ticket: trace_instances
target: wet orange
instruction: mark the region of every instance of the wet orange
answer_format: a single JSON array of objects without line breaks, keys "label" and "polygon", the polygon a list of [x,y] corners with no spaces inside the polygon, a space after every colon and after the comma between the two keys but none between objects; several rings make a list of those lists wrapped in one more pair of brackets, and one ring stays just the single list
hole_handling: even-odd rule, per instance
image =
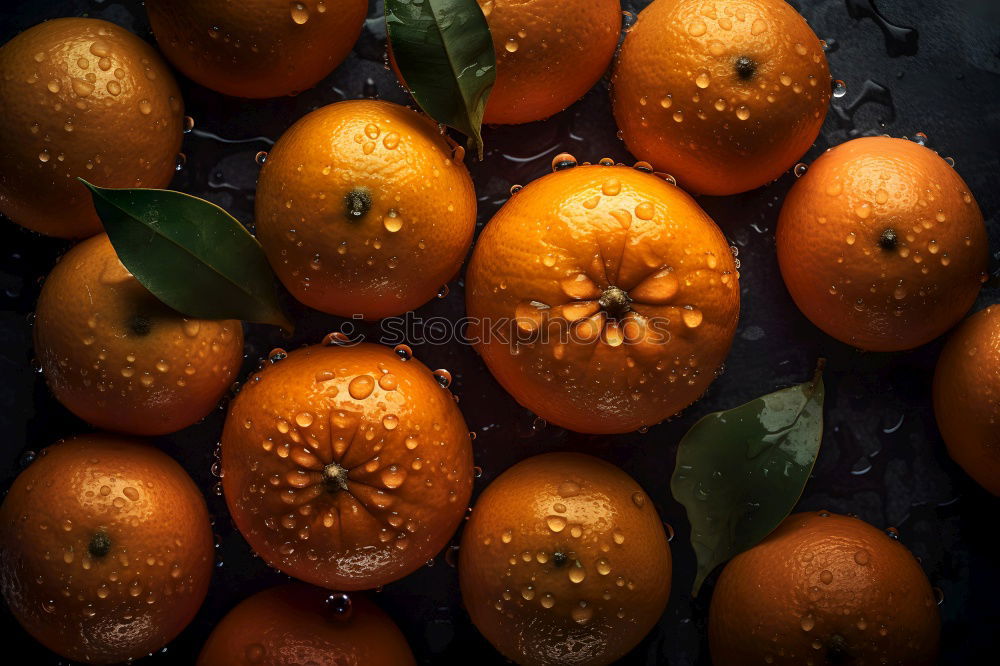
[{"label": "wet orange", "polygon": [[198,658],[197,666],[287,666],[292,663],[316,666],[339,666],[346,664],[361,666],[408,666],[416,663],[406,640],[394,622],[377,606],[361,595],[331,595],[328,591],[296,583],[264,590],[243,601],[227,614],[209,636]]},{"label": "wet orange", "polygon": [[47,21],[20,34],[0,48],[0,104],[4,117],[0,130],[0,211],[22,226],[52,236],[85,238],[102,230],[88,190],[76,179],[80,177],[104,187],[164,187],[171,181],[181,143],[183,110],[180,93],[171,73],[157,53],[139,37],[107,21],[82,18],[66,18]]},{"label": "wet orange", "polygon": [[666,608],[671,582],[671,556],[667,538],[653,503],[633,479],[617,467],[591,456],[573,453],[549,453],[524,460],[500,475],[481,495],[464,530],[460,551],[459,570],[463,601],[477,627],[503,655],[519,664],[536,665],[576,664],[589,666],[612,663],[626,654],[649,632]]},{"label": "wet orange", "polygon": [[611,80],[614,112],[622,137],[632,154],[675,176],[682,187],[702,194],[725,195],[753,189],[776,179],[811,147],[823,123],[831,95],[831,80],[823,46],[802,17],[783,0],[656,0],[641,12],[635,25],[626,37]]},{"label": "wet orange", "polygon": [[368,589],[399,579],[426,563],[444,546],[461,520],[470,497],[473,473],[470,434],[452,396],[422,363],[378,345],[362,344],[349,347],[312,346],[295,351],[251,378],[231,405],[222,437],[222,466],[225,497],[238,528],[257,553],[271,565],[299,579],[333,589]]},{"label": "wet orange", "polygon": [[955,325],[971,307],[987,274],[988,244],[983,217],[969,189],[958,173],[934,152],[908,140],[867,136],[839,145],[819,157],[792,188],[783,203],[776,232],[777,250],[782,277],[797,306],[815,325],[838,340],[870,351],[896,351],[923,345]]},{"label": "wet orange", "polygon": [[90,663],[117,663],[144,656],[164,646],[191,621],[204,599],[213,568],[213,539],[205,502],[192,480],[178,464],[159,450],[140,441],[102,433],[73,438],[44,449],[37,460],[18,476],[0,508],[0,579],[7,606],[29,634],[65,658]]},{"label": "wet orange", "polygon": [[228,95],[251,98],[264,98],[295,94],[312,87],[337,67],[348,55],[357,39],[367,13],[368,3],[364,0],[255,0],[236,2],[228,0],[147,0],[145,4],[153,32],[166,57],[187,76],[202,85]]},{"label": "wet orange", "polygon": [[497,77],[487,102],[484,118],[485,123],[514,124],[540,120],[564,109],[581,97],[596,84],[610,64],[618,41],[622,18],[619,0],[477,0],[487,19],[495,48]]},{"label": "wet orange", "polygon": [[[579,166],[549,174],[518,191],[493,218],[479,238],[467,274],[467,309],[471,322],[469,334],[495,377],[518,402],[554,424],[580,432],[617,433],[654,425],[695,401],[713,380],[727,354],[736,326],[739,307],[738,278],[734,258],[722,233],[689,196],[671,184],[637,169],[614,166]],[[574,163],[563,155],[555,162]]]},{"label": "wet orange", "polygon": [[761,543],[737,556],[724,568],[712,595],[709,622],[709,642],[713,664],[765,664],[792,666],[832,664],[927,666],[937,663],[940,623],[935,594],[915,557],[894,538],[859,519],[820,511],[791,515]]},{"label": "wet orange", "polygon": [[994,495],[1000,495],[1000,305],[993,305],[967,319],[952,335],[939,358],[933,385],[934,407],[938,426],[953,459],[982,486]]},{"label": "wet orange", "polygon": [[243,353],[242,323],[235,320],[214,321],[188,318],[165,306],[141,285],[120,262],[106,234],[100,234],[73,247],[52,270],[43,287],[37,304],[34,330],[35,352],[53,395],[73,413],[97,427],[134,434],[156,435],[174,432],[195,423],[211,411],[239,374]]},{"label": "wet orange", "polygon": [[303,304],[331,314],[376,319],[405,312],[426,303],[458,271],[471,243],[476,213],[476,200],[472,181],[462,161],[463,149],[451,146],[430,120],[405,107],[382,101],[364,100],[331,104],[301,118],[278,141],[268,155],[258,181],[255,209],[257,235],[284,286]]}]

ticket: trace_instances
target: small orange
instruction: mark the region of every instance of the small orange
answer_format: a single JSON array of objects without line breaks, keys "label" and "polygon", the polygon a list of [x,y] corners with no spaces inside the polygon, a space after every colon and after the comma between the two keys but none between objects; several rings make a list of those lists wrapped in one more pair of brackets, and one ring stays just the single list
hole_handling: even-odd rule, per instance
[{"label": "small orange", "polygon": [[[714,379],[730,347],[738,318],[739,288],[734,258],[721,231],[686,193],[654,175],[623,166],[579,166],[550,173],[517,192],[492,219],[479,238],[467,274],[467,306],[470,336],[495,377],[518,402],[556,425],[581,432],[618,433],[654,425],[694,402]],[[559,167],[576,163],[569,155],[556,156]]]},{"label": "small orange", "polygon": [[383,101],[363,100],[330,104],[303,117],[282,136],[268,155],[258,181],[255,209],[257,235],[281,281],[299,301],[320,311],[347,317],[359,315],[371,320],[400,314],[426,303],[459,269],[471,243],[476,214],[476,199],[470,175],[462,162],[463,150],[448,143],[431,121],[408,108]]},{"label": "small orange", "polygon": [[349,54],[361,30],[368,8],[367,0],[241,0],[146,0],[147,13],[158,44],[168,59],[187,76],[202,85],[228,95],[251,98],[264,98],[295,94],[312,87],[337,67]]},{"label": "small orange", "polygon": [[736,556],[726,565],[713,591],[709,619],[709,643],[713,663],[722,666],[742,664],[773,664],[777,666],[800,666],[804,664],[836,664],[922,666],[936,665],[940,634],[940,620],[934,592],[915,557],[893,537],[858,519],[821,511],[790,515],[758,545]]},{"label": "small orange", "polygon": [[45,234],[63,237],[87,237],[102,230],[88,190],[76,180],[78,176],[103,187],[165,187],[173,176],[182,137],[183,108],[180,92],[170,71],[154,49],[135,35],[107,21],[84,18],[61,18],[34,26],[0,47],[0,106],[3,110],[0,137],[0,211],[22,226]]},{"label": "small orange", "polygon": [[896,351],[924,345],[956,324],[971,307],[987,274],[988,244],[983,217],[969,189],[958,173],[933,151],[908,140],[868,136],[846,142],[822,154],[792,188],[783,203],[776,232],[777,254],[783,279],[797,306],[815,325],[838,340],[870,351]]},{"label": "small orange", "polygon": [[74,661],[108,664],[139,658],[164,646],[190,622],[204,600],[213,568],[214,543],[205,502],[193,481],[178,464],[158,449],[139,441],[105,433],[72,438],[41,451],[40,457],[18,476],[0,507],[0,585],[9,608],[28,633],[50,649]]},{"label": "small orange", "polygon": [[490,28],[496,55],[497,78],[488,99],[484,117],[485,123],[516,124],[544,119],[568,107],[594,86],[610,65],[619,37],[622,19],[620,0],[478,0]]},{"label": "small orange", "polygon": [[651,500],[633,479],[617,467],[591,456],[573,453],[551,453],[528,458],[507,470],[488,486],[475,505],[461,540],[459,571],[463,601],[477,627],[503,655],[519,664],[544,666],[560,664],[595,665],[611,663],[624,656],[649,632],[665,610],[671,585],[671,555],[663,525]]},{"label": "small orange", "polygon": [[35,351],[50,388],[60,402],[79,417],[98,427],[135,434],[156,435],[173,432],[197,422],[212,410],[236,378],[243,358],[243,333],[239,320],[212,321],[187,318],[164,305],[142,286],[121,263],[105,233],[75,245],[52,270],[43,287],[37,304],[34,333]]},{"label": "small orange", "polygon": [[308,664],[312,666],[409,666],[417,664],[406,640],[394,622],[372,602],[360,595],[331,595],[327,591],[297,583],[293,583],[264,590],[243,601],[225,616],[208,638],[198,658],[197,666],[290,666],[294,664]]},{"label": "small orange", "polygon": [[993,305],[967,319],[950,338],[938,361],[933,387],[934,407],[938,426],[952,457],[967,473],[992,494],[1000,496],[1000,305]]},{"label": "small orange", "polygon": [[222,436],[222,464],[225,498],[238,528],[257,553],[272,566],[305,581],[333,589],[368,589],[399,579],[423,565],[444,546],[463,517],[471,492],[473,469],[470,433],[451,395],[422,363],[383,346],[363,344],[349,347],[312,346],[296,351],[252,377],[231,405]]},{"label": "small orange", "polygon": [[641,12],[635,25],[627,34],[612,77],[614,114],[626,146],[636,157],[676,176],[681,186],[701,194],[724,195],[750,190],[776,179],[809,149],[822,126],[831,96],[831,80],[823,46],[802,17],[783,0],[655,0]]}]

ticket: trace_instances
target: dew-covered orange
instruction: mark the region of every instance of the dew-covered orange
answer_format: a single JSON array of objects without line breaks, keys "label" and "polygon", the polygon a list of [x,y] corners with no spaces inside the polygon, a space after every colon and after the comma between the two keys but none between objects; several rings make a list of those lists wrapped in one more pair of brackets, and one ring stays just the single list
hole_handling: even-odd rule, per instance
[{"label": "dew-covered orange", "polygon": [[488,98],[484,118],[485,123],[512,124],[541,120],[561,111],[581,97],[600,79],[610,65],[619,37],[622,19],[620,0],[477,0],[487,19],[494,45],[496,60],[496,80]]},{"label": "dew-covered orange", "polygon": [[458,565],[463,602],[476,626],[503,655],[516,663],[534,666],[611,664],[626,654],[651,630],[665,609],[669,595],[672,570],[670,548],[660,518],[650,498],[633,479],[617,467],[592,456],[574,453],[550,453],[529,458],[508,469],[488,486],[476,503],[463,533]]},{"label": "dew-covered orange", "polygon": [[681,186],[698,194],[725,195],[748,191],[776,179],[810,148],[822,125],[831,99],[831,79],[822,44],[804,20],[785,0],[656,0],[640,12],[635,26],[627,33],[611,79],[614,114],[623,139],[631,154],[676,177]]},{"label": "dew-covered orange", "polygon": [[776,231],[777,253],[782,277],[797,306],[818,328],[841,341],[869,351],[898,351],[923,345],[953,327],[972,306],[986,277],[989,248],[982,214],[969,188],[953,167],[930,149],[902,138],[864,137],[838,145],[820,156],[794,185],[783,202]]},{"label": "dew-covered orange", "polygon": [[406,107],[377,100],[356,100],[327,105],[305,116],[284,133],[268,154],[258,181],[255,203],[256,233],[282,283],[300,302],[324,312],[347,317],[360,315],[369,320],[400,314],[426,303],[457,273],[471,243],[476,214],[476,198],[471,178],[462,161],[465,151],[451,143],[429,119]]},{"label": "dew-covered orange", "polygon": [[106,233],[82,241],[63,256],[46,279],[37,303],[34,331],[35,352],[49,387],[57,399],[76,415],[99,428],[141,435],[158,435],[177,431],[207,416],[237,377],[243,358],[243,324],[236,320],[204,320],[185,317],[156,299],[121,263]]},{"label": "dew-covered orange", "polygon": [[297,583],[293,583],[264,590],[241,602],[222,619],[207,640],[198,658],[197,666],[289,666],[294,663],[315,666],[413,666],[416,662],[404,636],[389,616],[363,595],[330,595],[329,591]]},{"label": "dew-covered orange", "polygon": [[368,8],[366,0],[146,0],[145,4],[152,29],[164,54],[179,70],[199,84],[228,95],[251,98],[264,98],[296,94],[312,87],[338,66],[349,54],[361,30]]},{"label": "dew-covered orange", "polygon": [[1000,305],[993,305],[968,318],[952,335],[938,360],[933,387],[934,407],[937,424],[951,456],[967,473],[992,494],[1000,496]]},{"label": "dew-covered orange", "polygon": [[471,437],[452,395],[421,362],[386,347],[366,343],[353,346],[313,346],[299,349],[254,375],[231,404],[222,436],[221,456],[225,497],[237,527],[255,551],[270,565],[301,580],[333,589],[368,589],[399,579],[425,564],[446,544],[463,517],[471,492],[473,473]]},{"label": "dew-covered orange", "polygon": [[[466,275],[469,336],[499,382],[518,402],[553,424],[580,432],[617,433],[654,425],[696,401],[711,383],[728,352],[736,326],[739,307],[738,273],[725,237],[707,214],[682,190],[650,173],[629,167],[593,165],[562,169],[532,182],[512,196],[487,225],[478,240]],[[554,162],[576,163],[569,155],[559,155]]]},{"label": "dew-covered orange", "polygon": [[24,227],[52,236],[84,238],[102,230],[88,190],[76,178],[82,178],[104,187],[166,187],[173,175],[182,138],[183,104],[173,75],[154,49],[139,37],[112,23],[90,18],[59,18],[32,27],[0,47],[0,147],[0,211]]},{"label": "dew-covered orange", "polygon": [[787,518],[759,544],[733,558],[723,570],[712,593],[709,617],[709,645],[714,665],[765,664],[785,666],[853,664],[897,666],[930,666],[937,663],[940,634],[940,619],[935,595],[918,561],[896,538],[857,518],[822,512],[797,513]]},{"label": "dew-covered orange", "polygon": [[0,584],[7,606],[29,634],[53,651],[73,661],[107,664],[140,658],[165,646],[192,620],[205,597],[213,569],[214,543],[205,501],[192,480],[178,464],[160,450],[139,440],[106,434],[93,434],[70,439],[44,449],[36,460],[16,478],[0,508]]}]

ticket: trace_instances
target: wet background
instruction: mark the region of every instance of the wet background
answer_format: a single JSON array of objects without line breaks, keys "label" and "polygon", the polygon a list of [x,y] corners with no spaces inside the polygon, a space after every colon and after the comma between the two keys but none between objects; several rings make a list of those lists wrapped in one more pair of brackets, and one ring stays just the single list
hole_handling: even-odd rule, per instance
[{"label": "wet background", "polygon": [[[999,501],[978,487],[948,457],[934,423],[929,388],[942,340],[903,354],[862,353],[823,335],[798,312],[782,284],[773,248],[774,228],[783,195],[795,180],[790,173],[769,186],[734,197],[698,199],[740,252],[742,303],[741,321],[725,371],[702,399],[679,416],[648,431],[612,437],[580,435],[546,425],[504,393],[471,348],[409,341],[417,357],[432,368],[448,368],[470,429],[476,432],[477,492],[518,459],[549,450],[584,450],[620,465],[641,483],[673,530],[674,579],[670,605],[657,627],[622,664],[710,664],[705,636],[712,577],[697,600],[689,592],[695,566],[683,507],[672,499],[668,487],[678,440],[699,417],[808,378],[818,357],[827,357],[826,429],[818,462],[798,508],[852,512],[879,527],[895,527],[943,595],[943,664],[978,664],[994,657],[1000,616],[996,532]],[[923,132],[928,145],[953,160],[983,209],[992,240],[991,275],[975,309],[1000,301],[1000,4],[994,0],[881,0],[879,16],[870,0],[794,0],[828,50],[831,72],[847,86],[834,100],[823,131],[804,162],[850,137],[882,133],[913,137]],[[385,35],[381,0],[371,0],[369,18],[350,58],[318,86],[296,97],[256,102],[227,98],[179,78],[195,128],[183,141],[185,160],[171,187],[214,201],[251,226],[257,154],[307,111],[344,99],[377,97],[405,104],[408,98],[384,66]],[[4,489],[40,447],[89,428],[54,401],[32,365],[31,316],[43,276],[69,244],[29,233],[4,220],[0,222],[0,473]],[[527,183],[549,171],[551,158],[563,150],[592,163],[605,156],[632,163],[617,135],[604,80],[575,105],[545,122],[485,129],[486,160],[469,164],[478,191],[480,228],[509,196],[510,185]],[[185,466],[205,492],[214,521],[218,564],[209,595],[197,618],[173,643],[141,663],[190,664],[213,625],[239,601],[260,589],[288,580],[255,557],[232,524],[211,469],[225,410],[222,404],[205,422],[156,441]],[[404,630],[420,663],[505,663],[472,626],[460,602],[454,546],[420,570],[373,595]],[[130,0],[2,0],[0,42],[46,18],[90,15],[115,22],[153,42],[141,2]],[[267,326],[249,325],[245,373],[274,347],[298,348],[342,327],[343,321],[288,301],[299,328],[291,340]],[[31,640],[2,607],[0,633],[21,650],[20,663],[66,664]],[[422,317],[456,319],[464,314],[462,279],[449,283],[447,293],[416,311]],[[414,337],[443,337],[441,319],[413,332]],[[638,13],[646,0],[623,0],[623,9]],[[363,329],[368,340],[379,341],[377,325]]]}]

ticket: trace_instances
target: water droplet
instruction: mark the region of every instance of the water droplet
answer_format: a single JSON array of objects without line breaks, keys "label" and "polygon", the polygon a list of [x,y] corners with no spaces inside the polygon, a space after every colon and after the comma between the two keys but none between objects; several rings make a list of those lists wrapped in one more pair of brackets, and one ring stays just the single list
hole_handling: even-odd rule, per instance
[{"label": "water droplet", "polygon": [[641,492],[636,492],[632,494],[632,500],[635,505],[640,508],[644,507],[645,501],[645,495]]},{"label": "water droplet", "polygon": [[808,165],[800,162],[793,167],[793,173],[797,179],[798,178],[804,175],[808,169]]},{"label": "water droplet", "polygon": [[375,385],[374,379],[368,375],[358,375],[349,382],[348,391],[352,398],[359,400],[365,399],[373,392]]},{"label": "water droplet", "polygon": [[432,373],[440,386],[443,388],[447,388],[451,385],[452,379],[451,373],[445,369],[437,369]]},{"label": "water droplet", "polygon": [[519,48],[519,43],[515,38],[511,37],[507,39],[507,40],[504,46],[505,50],[510,53],[515,53]]},{"label": "water droplet", "polygon": [[834,98],[840,98],[845,96],[847,92],[847,87],[844,81],[838,79],[832,81],[831,88],[831,93]]},{"label": "water droplet", "polygon": [[577,159],[573,155],[564,152],[559,154],[554,157],[551,163],[551,168],[553,172],[562,170],[572,168],[578,165]]},{"label": "water droplet", "polygon": [[403,221],[398,212],[394,209],[390,209],[383,220],[383,224],[386,230],[392,233],[398,232],[402,227]]},{"label": "water droplet", "polygon": [[682,308],[681,315],[683,323],[689,328],[696,328],[703,322],[703,313],[699,310],[689,305]]},{"label": "water droplet", "polygon": [[514,184],[516,185],[512,185],[509,191],[512,196],[516,194],[523,189],[523,186],[518,184]]},{"label": "water droplet", "polygon": [[750,112],[749,108],[744,105],[742,105],[737,108],[736,113],[737,118],[741,120],[747,120],[750,116]]},{"label": "water droplet", "polygon": [[854,561],[859,565],[865,566],[870,560],[870,555],[868,551],[864,549],[859,549],[854,555]]},{"label": "water droplet", "polygon": [[280,348],[276,348],[271,350],[268,354],[268,359],[271,364],[276,363],[287,358],[287,353],[284,349]]},{"label": "water droplet", "polygon": [[290,3],[290,15],[293,22],[299,25],[304,25],[309,19],[309,11],[307,6],[302,2],[297,1]]},{"label": "water droplet", "polygon": [[576,560],[569,570],[568,575],[570,581],[575,584],[578,584],[584,581],[586,577],[586,572],[579,560]]},{"label": "water droplet", "polygon": [[149,115],[152,111],[152,106],[147,99],[142,99],[138,104],[139,111],[144,115]]},{"label": "water droplet", "polygon": [[567,526],[567,520],[561,516],[552,515],[546,518],[546,523],[550,531],[557,533],[561,532]]},{"label": "water droplet", "polygon": [[698,88],[704,89],[708,87],[710,83],[710,75],[706,72],[702,72],[696,77],[695,82]]},{"label": "water droplet", "polygon": [[352,612],[352,604],[350,596],[345,593],[336,593],[330,595],[325,599],[325,603],[330,610],[340,619],[345,619],[349,618]]},{"label": "water droplet", "polygon": [[265,163],[268,155],[267,151],[259,151],[255,156],[255,161],[259,166],[263,166]]},{"label": "water droplet", "polygon": [[403,344],[399,344],[394,347],[393,351],[401,360],[406,361],[410,360],[413,356],[412,349],[407,345]]},{"label": "water droplet", "polygon": [[189,116],[184,116],[182,125],[183,133],[186,134],[192,132],[195,126],[195,121],[193,117]]}]

